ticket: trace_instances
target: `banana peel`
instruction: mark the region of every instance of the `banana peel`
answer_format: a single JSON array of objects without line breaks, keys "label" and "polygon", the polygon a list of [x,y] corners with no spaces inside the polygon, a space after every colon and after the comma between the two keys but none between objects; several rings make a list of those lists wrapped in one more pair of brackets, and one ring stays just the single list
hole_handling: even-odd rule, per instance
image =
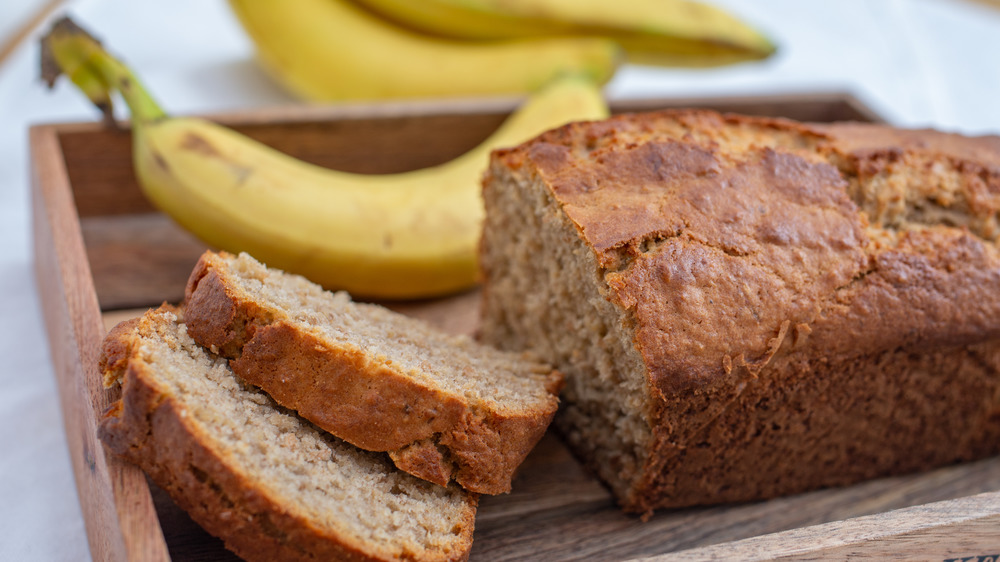
[{"label": "banana peel", "polygon": [[518,94],[532,92],[561,74],[578,74],[587,76],[597,83],[605,83],[612,77],[624,57],[621,47],[612,40],[595,37],[546,37],[472,43],[427,36],[398,27],[345,0],[229,0],[229,5],[254,44],[260,66],[282,86],[301,99],[317,102]]},{"label": "banana peel", "polygon": [[379,15],[402,26],[432,35],[471,41],[519,39],[566,36],[595,36],[613,39],[626,48],[630,62],[671,66],[700,67],[718,66],[767,58],[777,51],[774,43],[765,35],[728,12],[711,5],[688,0],[501,0],[354,0]]}]

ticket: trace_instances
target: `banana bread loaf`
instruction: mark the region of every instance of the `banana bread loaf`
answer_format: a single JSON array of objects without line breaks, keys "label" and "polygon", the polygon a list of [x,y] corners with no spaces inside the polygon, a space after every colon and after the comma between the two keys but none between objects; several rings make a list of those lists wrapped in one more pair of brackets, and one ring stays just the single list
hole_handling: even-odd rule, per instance
[{"label": "banana bread loaf", "polygon": [[189,332],[198,343],[233,359],[232,368],[242,379],[267,391],[275,400],[342,439],[367,450],[388,451],[398,468],[444,486],[452,480],[472,492],[492,494],[509,492],[514,472],[544,433],[556,411],[563,376],[540,362],[478,344],[469,338],[446,335],[423,323],[378,306],[351,302],[346,293],[331,293],[302,277],[267,268],[249,256],[206,252],[193,270],[186,291],[186,319]]},{"label": "banana bread loaf", "polygon": [[567,125],[517,147],[495,152],[483,183],[487,214],[480,255],[484,279],[482,340],[507,350],[534,350],[568,377],[556,423],[574,451],[609,485],[625,509],[643,513],[657,508],[760,499],[991,455],[1000,451],[1000,227],[1000,140],[865,124],[813,124],[694,111],[666,111]]},{"label": "banana bread loaf", "polygon": [[122,398],[100,421],[99,436],[112,451],[137,464],[207,531],[223,539],[227,547],[247,560],[466,560],[471,546],[477,497],[454,485],[445,488],[398,471],[381,455],[360,450],[323,432],[274,403],[265,393],[239,382],[224,360],[200,347],[188,336],[179,310],[165,306],[115,327],[105,340],[101,362],[106,384],[122,383]]}]

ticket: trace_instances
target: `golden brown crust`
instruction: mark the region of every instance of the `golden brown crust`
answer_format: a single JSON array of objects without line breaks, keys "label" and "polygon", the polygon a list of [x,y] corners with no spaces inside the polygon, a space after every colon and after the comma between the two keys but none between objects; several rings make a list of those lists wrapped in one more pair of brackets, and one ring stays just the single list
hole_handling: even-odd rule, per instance
[{"label": "golden brown crust", "polygon": [[446,460],[444,454],[432,438],[414,442],[389,452],[390,458],[397,467],[406,472],[442,486],[448,485],[452,478],[451,468],[453,464]]},{"label": "golden brown crust", "polygon": [[130,354],[129,342],[130,342],[129,334],[134,331],[140,320],[136,318],[121,322],[112,328],[106,338],[103,350],[99,362],[99,368],[104,375],[103,384],[106,389],[120,382],[124,376]]},{"label": "golden brown crust", "polygon": [[888,350],[864,357],[818,358],[794,353],[775,360],[763,377],[740,376],[747,386],[714,414],[711,423],[696,429],[682,442],[672,441],[666,431],[659,431],[644,476],[625,497],[619,498],[624,509],[639,514],[666,507],[759,500],[825,487],[847,485],[872,478],[906,473],[997,455],[1000,438],[1000,411],[993,400],[1000,388],[1000,344],[992,342],[971,346],[952,346],[921,354],[912,350]]},{"label": "golden brown crust", "polygon": [[[517,152],[536,169],[608,273],[607,282],[619,304],[636,318],[638,344],[660,393],[672,394],[724,374],[722,357],[760,366],[769,358],[773,341],[784,322],[807,323],[817,314],[818,301],[859,274],[866,266],[864,225],[836,167],[769,147],[752,148],[741,162],[725,162],[716,146],[656,136],[657,118],[602,122],[597,133],[606,144],[582,158],[573,151],[591,131],[575,131],[553,142],[543,137]],[[710,113],[692,112],[676,116],[689,127],[722,127]],[[618,139],[627,133],[644,140],[632,149],[618,150]],[[769,120],[762,124],[771,130],[784,124]]]},{"label": "golden brown crust", "polygon": [[1000,166],[1000,136],[989,136],[973,137],[927,129],[901,129],[868,123],[841,122],[808,125],[812,130],[830,137],[839,151],[845,154],[864,154],[872,151],[884,150],[933,153],[938,158],[944,157],[960,159],[993,167]]},{"label": "golden brown crust", "polygon": [[189,333],[199,333],[204,340],[214,342],[209,347],[215,352],[226,357],[236,356],[244,341],[253,337],[254,331],[261,325],[265,325],[274,319],[270,312],[247,301],[240,307],[229,297],[225,284],[220,280],[217,272],[213,271],[208,260],[200,259],[188,279],[185,294],[185,307],[189,312],[187,318]]},{"label": "golden brown crust", "polygon": [[541,437],[555,414],[561,375],[553,373],[549,386],[553,394],[543,408],[512,413],[484,410],[465,396],[446,392],[427,380],[417,379],[353,346],[339,343],[286,321],[281,311],[269,310],[227,280],[226,263],[216,255],[206,251],[193,272],[186,292],[186,319],[190,335],[200,344],[220,351],[222,355],[235,358],[231,364],[235,372],[246,381],[267,391],[277,402],[292,409],[325,430],[363,449],[387,452],[400,469],[438,484],[446,484],[450,478],[471,492],[490,494],[509,493],[513,473]]},{"label": "golden brown crust", "polygon": [[[117,359],[109,363],[102,359],[102,364],[125,364],[122,397],[105,412],[98,429],[99,437],[111,451],[136,464],[206,531],[224,540],[226,547],[247,560],[278,561],[348,560],[353,561],[387,560],[393,557],[389,554],[373,554],[373,549],[350,543],[350,539],[320,529],[311,521],[298,515],[278,498],[256,486],[254,480],[212,447],[212,438],[205,436],[169,389],[161,387],[136,348],[141,343],[132,324],[120,330],[114,330],[104,341],[103,355]],[[466,530],[464,551],[455,552],[455,560],[467,559],[472,539],[475,511],[473,504],[462,524]]]},{"label": "golden brown crust", "polygon": [[375,361],[363,351],[352,346],[344,346],[311,332],[305,332],[284,320],[256,329],[253,337],[244,344],[241,354],[230,363],[234,370],[246,381],[267,391],[278,403],[294,408],[319,427],[336,429],[335,435],[367,450],[390,451],[444,432],[457,424],[468,405],[462,400],[404,377],[390,367]]},{"label": "golden brown crust", "polygon": [[[619,307],[625,325],[634,326],[634,343],[647,369],[653,436],[642,476],[621,503],[631,510],[761,498],[982,456],[998,450],[1000,359],[994,349],[1000,331],[1000,256],[996,245],[1000,207],[1000,137],[971,138],[929,131],[905,131],[869,124],[820,125],[684,110],[620,116],[602,122],[567,125],[518,147],[494,153],[494,165],[543,184],[597,260],[611,300]],[[929,390],[948,378],[950,365],[962,372],[947,393]],[[888,417],[866,398],[879,395],[896,417]],[[827,401],[838,401],[844,411],[827,411]],[[919,459],[904,458],[919,449]]]}]

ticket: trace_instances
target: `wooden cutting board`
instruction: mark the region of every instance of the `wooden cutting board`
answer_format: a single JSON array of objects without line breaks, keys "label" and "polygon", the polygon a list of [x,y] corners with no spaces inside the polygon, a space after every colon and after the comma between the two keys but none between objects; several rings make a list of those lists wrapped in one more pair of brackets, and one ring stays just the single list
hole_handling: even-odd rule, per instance
[{"label": "wooden cutting board", "polygon": [[[96,438],[96,419],[117,394],[102,388],[96,366],[98,347],[108,325],[164,301],[179,302],[187,276],[204,246],[155,211],[141,195],[132,176],[129,133],[106,130],[95,124],[36,125],[31,132],[35,250],[38,282],[59,388],[68,442],[94,560],[215,560],[232,558],[219,541],[201,530],[137,469],[107,454]],[[672,559],[870,558],[986,560],[1000,552],[1000,458],[756,503],[658,512],[647,521],[620,512],[608,491],[573,458],[555,433],[549,433],[524,463],[509,495],[483,498],[477,519],[472,560],[586,560]],[[428,103],[279,110],[218,117],[244,132],[299,157],[321,165],[360,172],[399,171],[434,164],[456,156],[487,136],[513,107],[512,100],[453,103]],[[846,95],[809,96],[700,100],[647,100],[616,104],[616,111],[699,105],[750,114],[782,115],[804,120],[878,119]],[[478,320],[478,293],[472,292],[429,302],[391,303],[391,307],[455,333],[473,333]]]}]

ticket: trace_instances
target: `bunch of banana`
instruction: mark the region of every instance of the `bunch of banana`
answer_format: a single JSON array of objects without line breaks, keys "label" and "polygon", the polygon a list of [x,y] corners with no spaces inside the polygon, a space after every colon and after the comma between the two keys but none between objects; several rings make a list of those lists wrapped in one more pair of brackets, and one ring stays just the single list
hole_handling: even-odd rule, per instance
[{"label": "bunch of banana", "polygon": [[775,48],[768,38],[721,9],[689,0],[355,0],[373,11],[393,21],[424,32],[446,37],[470,40],[493,40],[568,35],[600,36],[612,38],[625,47],[632,61],[679,66],[712,66],[765,58],[774,52]]},{"label": "bunch of banana", "polygon": [[688,0],[229,0],[231,7],[255,45],[259,62],[279,83],[304,100],[323,101],[471,95],[530,92],[560,73],[584,73],[601,84],[611,78],[621,60],[623,45],[632,61],[677,66],[714,66],[764,58],[773,53],[776,47],[763,35],[722,10]]},{"label": "bunch of banana", "polygon": [[403,29],[346,0],[230,0],[230,5],[256,46],[259,62],[278,82],[303,99],[321,101],[423,97],[467,96],[532,92],[560,74],[582,74],[601,84],[610,79],[622,58],[622,49],[610,39],[591,37],[536,38],[499,42],[463,42],[427,36]]},{"label": "bunch of banana", "polygon": [[133,125],[133,159],[140,185],[151,202],[209,245],[234,252],[247,251],[267,264],[304,275],[331,289],[346,289],[359,296],[382,298],[414,298],[440,295],[470,287],[476,283],[476,251],[483,213],[478,180],[493,148],[515,144],[545,130],[573,120],[598,119],[608,114],[599,89],[590,79],[562,77],[533,95],[483,144],[451,162],[418,171],[387,175],[365,175],[333,171],[296,160],[235,132],[202,119],[168,117],[126,66],[108,54],[93,37],[66,20],[61,20],[42,41],[48,61],[46,77],[51,85],[60,72],[66,75],[105,111],[111,113],[110,92],[117,91],[129,106]]}]

